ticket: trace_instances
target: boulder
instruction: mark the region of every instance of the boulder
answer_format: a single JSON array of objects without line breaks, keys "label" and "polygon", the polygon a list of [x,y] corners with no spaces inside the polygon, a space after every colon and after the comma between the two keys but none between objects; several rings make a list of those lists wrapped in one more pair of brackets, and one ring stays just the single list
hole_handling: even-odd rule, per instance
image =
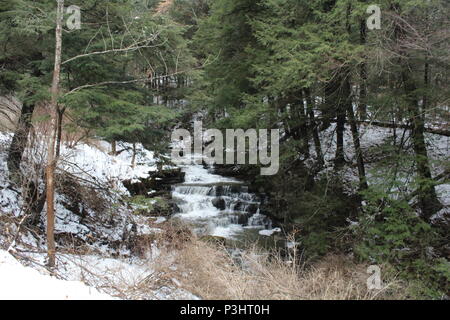
[{"label": "boulder", "polygon": [[[122,181],[125,187],[130,193],[132,196],[141,195],[150,197],[154,196],[155,190],[160,196],[162,192],[163,193],[170,193],[172,185],[176,184],[183,183],[185,178],[185,173],[181,171],[181,168],[176,168],[172,169],[168,169],[154,172],[150,172],[148,178],[130,179],[124,180]],[[150,192],[154,192],[153,193],[149,195]]]},{"label": "boulder", "polygon": [[220,197],[216,198],[215,197],[212,201],[212,203],[217,209],[221,210],[225,210],[226,208],[226,204],[224,199]]}]

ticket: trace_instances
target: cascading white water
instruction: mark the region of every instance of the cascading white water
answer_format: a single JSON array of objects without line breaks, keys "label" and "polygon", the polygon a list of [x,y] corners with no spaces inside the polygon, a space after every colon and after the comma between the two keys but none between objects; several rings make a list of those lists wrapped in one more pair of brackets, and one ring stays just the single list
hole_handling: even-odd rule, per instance
[{"label": "cascading white water", "polygon": [[185,174],[185,183],[174,186],[172,190],[172,197],[179,208],[179,212],[174,216],[193,223],[197,227],[194,231],[202,235],[209,235],[218,236],[231,239],[245,232],[246,229],[262,229],[271,228],[271,221],[265,216],[259,213],[260,199],[254,194],[248,192],[248,187],[241,182],[234,179],[224,177],[211,173],[201,165],[193,165],[182,167]]}]

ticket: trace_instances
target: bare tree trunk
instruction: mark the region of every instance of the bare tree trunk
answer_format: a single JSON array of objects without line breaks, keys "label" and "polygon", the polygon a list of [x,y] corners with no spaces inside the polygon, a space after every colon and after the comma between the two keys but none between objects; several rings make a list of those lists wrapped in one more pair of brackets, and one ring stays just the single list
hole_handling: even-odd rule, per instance
[{"label": "bare tree trunk", "polygon": [[423,109],[424,113],[427,109],[428,107],[428,99],[429,79],[430,66],[428,60],[428,55],[426,58],[424,73],[424,83],[425,91],[423,97]]},{"label": "bare tree trunk", "polygon": [[111,154],[114,156],[118,155],[117,154],[117,144],[116,140],[113,140],[111,143]]},{"label": "bare tree trunk", "polygon": [[65,108],[59,109],[58,107],[57,120],[57,124],[56,151],[56,157],[57,159],[60,155],[60,151],[62,136],[62,124]]},{"label": "bare tree trunk", "polygon": [[136,143],[133,143],[132,146],[132,154],[131,167],[134,169],[136,165]]},{"label": "bare tree trunk", "polygon": [[305,109],[305,105],[304,101],[303,92],[300,92],[301,100],[297,110],[299,114],[300,124],[300,134],[302,141],[302,152],[304,155],[305,160],[310,158],[310,151],[309,136],[310,138],[308,127],[308,119],[307,114]]},{"label": "bare tree trunk", "polygon": [[318,125],[315,120],[314,110],[314,106],[310,90],[308,87],[306,90],[305,88],[305,93],[307,105],[307,113],[309,118],[311,131],[312,133],[314,144],[318,162],[318,167],[321,168],[324,164],[324,160],[323,153],[321,147],[321,143],[319,135],[318,126]]},{"label": "bare tree trunk", "polygon": [[[336,154],[334,164],[334,168],[337,170],[341,169],[345,163],[344,146],[344,138],[346,117],[347,109],[352,108],[350,74],[350,70],[348,66],[344,66],[338,70],[335,76],[336,86],[337,90],[336,95],[337,106],[336,117],[337,122],[336,127]],[[346,27],[349,34],[351,33],[350,15],[352,10],[351,3],[347,3]]]},{"label": "bare tree trunk", "polygon": [[358,171],[360,183],[360,189],[363,190],[367,189],[368,187],[366,176],[363,154],[361,149],[359,133],[357,124],[354,113],[353,108],[351,104],[348,104],[347,112],[351,128],[353,140],[357,162]]},{"label": "bare tree trunk", "polygon": [[[310,156],[309,135],[308,129],[308,122],[307,115],[305,111],[305,105],[304,101],[303,90],[298,91],[300,92],[294,92],[287,97],[286,101],[282,101],[282,106],[290,104],[290,110],[287,116],[286,126],[289,133],[294,139],[300,141],[300,145],[299,152],[303,155],[304,159],[308,159]],[[282,111],[286,111],[286,109]]]},{"label": "bare tree trunk", "polygon": [[[401,74],[400,75],[405,95],[405,99],[411,124],[411,135],[416,165],[416,170],[418,178],[418,201],[421,212],[421,217],[425,220],[429,222],[431,217],[443,207],[438,199],[432,179],[432,176],[424,134],[425,130],[425,118],[428,101],[425,99],[421,109],[418,97],[416,80],[414,78],[412,73],[413,67],[410,62],[411,59],[408,53],[401,47],[401,43],[406,37],[406,33],[402,24],[397,24],[394,29],[394,35],[395,39],[400,45],[400,55],[399,62]],[[425,57],[425,70],[424,75],[425,87],[428,87],[429,67],[427,57]]]},{"label": "bare tree trunk", "polygon": [[349,74],[342,68],[335,71],[335,73],[330,80],[326,83],[325,90],[325,109],[323,113],[323,119],[322,123],[324,124],[323,129],[328,128],[333,118],[336,118],[336,151],[334,165],[335,169],[338,170],[345,164],[344,149],[344,137],[346,114],[346,103],[350,94],[350,89],[346,90],[346,76]]},{"label": "bare tree trunk", "polygon": [[56,26],[55,39],[56,43],[55,52],[55,59],[53,77],[51,91],[51,98],[50,107],[51,123],[48,141],[48,149],[46,173],[46,182],[47,188],[46,192],[47,212],[47,238],[48,264],[51,268],[55,266],[55,251],[54,228],[54,221],[55,217],[54,206],[54,200],[55,186],[54,182],[56,165],[57,159],[55,155],[55,148],[57,132],[58,112],[59,112],[58,103],[61,63],[62,41],[62,27],[64,8],[64,0],[57,0],[57,7]]},{"label": "bare tree trunk", "polygon": [[[346,113],[347,105],[349,102],[351,92],[350,87],[349,78],[348,80],[349,74],[343,71],[338,71],[344,73],[345,80],[344,78],[338,85],[339,88],[337,94],[337,112],[336,117],[337,121],[336,130],[336,144],[335,167],[336,169],[340,169],[345,163],[344,148],[344,137],[346,117]],[[342,79],[341,77],[338,78]]]},{"label": "bare tree trunk", "polygon": [[24,212],[29,217],[25,220],[25,224],[29,226],[37,226],[40,220],[40,216],[45,204],[46,200],[46,190],[45,186],[43,192],[39,192],[39,184],[32,180],[30,180],[27,184],[24,195],[24,200],[25,204],[24,207]]},{"label": "bare tree trunk", "polygon": [[14,135],[8,152],[7,163],[9,174],[10,180],[19,183],[20,177],[20,164],[28,141],[28,137],[30,130],[32,126],[32,117],[35,107],[35,103],[29,104],[25,102],[23,105],[22,109]]},{"label": "bare tree trunk", "polygon": [[[360,64],[360,73],[361,81],[359,94],[358,109],[358,118],[361,120],[365,120],[367,117],[367,77],[368,79],[367,72],[367,66],[365,61]],[[365,45],[367,37],[367,29],[366,22],[363,18],[360,23],[360,41],[361,45]]]},{"label": "bare tree trunk", "polygon": [[331,79],[329,82],[325,83],[324,94],[324,105],[322,108],[321,130],[324,130],[330,127],[332,120],[335,119],[336,112],[336,102],[337,100],[336,93],[338,89],[338,85],[336,79]]},{"label": "bare tree trunk", "polygon": [[[437,197],[434,186],[432,183],[432,177],[424,135],[424,116],[421,112],[420,107],[418,102],[414,95],[417,89],[408,71],[409,69],[407,65],[402,72],[402,78],[407,96],[407,100],[412,124],[412,139],[417,169],[417,173],[419,178],[419,205],[422,212],[422,216],[425,220],[429,221],[432,215],[438,211],[441,207],[440,203]],[[425,113],[425,108],[421,110]]]}]

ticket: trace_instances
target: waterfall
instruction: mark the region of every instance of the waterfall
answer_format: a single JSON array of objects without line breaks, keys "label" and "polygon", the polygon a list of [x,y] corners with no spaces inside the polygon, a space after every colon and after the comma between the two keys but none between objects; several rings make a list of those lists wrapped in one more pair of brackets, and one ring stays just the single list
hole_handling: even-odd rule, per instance
[{"label": "waterfall", "polygon": [[206,168],[200,165],[191,164],[184,167],[185,177],[185,182],[172,187],[172,196],[180,211],[174,216],[192,223],[195,227],[194,231],[201,235],[210,235],[223,237],[232,239],[239,235],[244,233],[247,229],[266,229],[272,227],[270,219],[260,213],[260,209],[261,199],[255,194],[249,192],[249,188],[244,183],[237,180],[213,174]]}]

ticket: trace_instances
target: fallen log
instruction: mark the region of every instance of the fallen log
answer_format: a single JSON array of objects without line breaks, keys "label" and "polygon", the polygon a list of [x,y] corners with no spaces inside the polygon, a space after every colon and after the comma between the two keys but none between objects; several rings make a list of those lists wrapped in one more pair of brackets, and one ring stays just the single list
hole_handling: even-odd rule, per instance
[{"label": "fallen log", "polygon": [[[411,125],[403,124],[389,123],[385,122],[375,121],[358,121],[359,124],[371,125],[380,127],[389,128],[412,129]],[[444,136],[450,137],[450,130],[440,129],[425,127],[424,130],[425,132]]]}]

